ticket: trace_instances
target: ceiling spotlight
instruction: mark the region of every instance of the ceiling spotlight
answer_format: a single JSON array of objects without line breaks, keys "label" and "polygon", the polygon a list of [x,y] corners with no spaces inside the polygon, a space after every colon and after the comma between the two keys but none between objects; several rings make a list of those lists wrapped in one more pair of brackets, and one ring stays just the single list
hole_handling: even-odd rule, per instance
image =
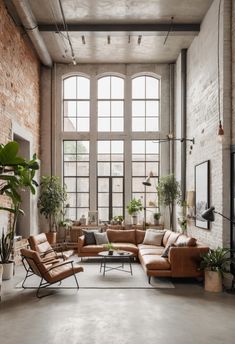
[{"label": "ceiling spotlight", "polygon": [[138,41],[137,42],[139,46],[141,43],[142,36],[140,34],[138,37]]},{"label": "ceiling spotlight", "polygon": [[86,44],[85,37],[86,36],[82,35],[82,43],[85,45]]}]

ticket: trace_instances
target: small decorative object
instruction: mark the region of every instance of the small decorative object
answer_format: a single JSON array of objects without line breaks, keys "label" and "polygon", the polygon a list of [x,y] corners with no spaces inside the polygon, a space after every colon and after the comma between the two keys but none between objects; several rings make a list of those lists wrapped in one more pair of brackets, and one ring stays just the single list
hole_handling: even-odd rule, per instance
[{"label": "small decorative object", "polygon": [[159,225],[159,221],[161,214],[160,212],[157,212],[153,214],[154,220],[154,225]]},{"label": "small decorative object", "polygon": [[132,224],[135,225],[137,224],[137,215],[143,208],[143,206],[140,199],[137,199],[133,198],[129,203],[127,206],[128,214],[132,216]]},{"label": "small decorative object", "polygon": [[115,250],[112,244],[113,243],[108,243],[103,246],[107,249],[105,250],[108,250],[108,254],[111,255],[113,255],[113,251]]},{"label": "small decorative object", "polygon": [[98,225],[98,211],[89,211],[88,214],[88,224],[93,225]]},{"label": "small decorative object", "polygon": [[79,220],[81,225],[86,225],[86,218],[84,214],[83,214],[80,219],[81,220]]},{"label": "small decorative object", "polygon": [[201,269],[204,269],[205,273],[205,289],[206,291],[217,292],[221,292],[222,290],[222,275],[227,269],[231,262],[230,254],[230,250],[226,248],[222,248],[218,247],[218,248],[214,250],[210,249],[207,253],[203,254],[200,266]]},{"label": "small decorative object", "polygon": [[200,228],[209,229],[209,221],[206,220],[201,217],[201,215],[208,207],[209,209],[209,161],[205,161],[205,162],[195,166],[195,187],[196,193],[195,197],[196,211],[196,220],[195,225]]}]

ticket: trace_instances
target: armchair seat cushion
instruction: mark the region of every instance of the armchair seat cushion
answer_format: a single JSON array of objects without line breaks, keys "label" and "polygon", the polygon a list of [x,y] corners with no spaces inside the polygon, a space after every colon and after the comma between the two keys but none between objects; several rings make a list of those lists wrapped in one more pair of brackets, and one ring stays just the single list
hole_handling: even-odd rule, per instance
[{"label": "armchair seat cushion", "polygon": [[[64,265],[56,267],[49,271],[46,275],[47,279],[49,283],[54,283],[58,281],[60,281],[66,278],[71,276],[71,265],[69,264],[65,265]],[[73,270],[75,274],[76,273],[81,272],[83,271],[83,267],[79,266],[74,266]]]},{"label": "armchair seat cushion", "polygon": [[170,270],[171,266],[168,260],[158,255],[143,255],[142,258],[141,258],[145,266],[148,270]]}]

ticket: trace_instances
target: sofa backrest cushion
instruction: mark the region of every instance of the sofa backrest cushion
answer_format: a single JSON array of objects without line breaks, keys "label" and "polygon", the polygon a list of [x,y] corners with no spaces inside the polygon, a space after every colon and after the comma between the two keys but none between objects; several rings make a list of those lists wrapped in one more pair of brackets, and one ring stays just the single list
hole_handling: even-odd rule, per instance
[{"label": "sofa backrest cushion", "polygon": [[136,244],[139,244],[143,242],[144,240],[145,235],[146,231],[144,230],[142,230],[136,229]]},{"label": "sofa backrest cushion", "polygon": [[109,241],[108,240],[107,233],[105,232],[101,233],[95,232],[94,234],[97,246],[98,245],[108,244]]},{"label": "sofa backrest cushion", "polygon": [[143,244],[148,245],[152,245],[161,246],[162,244],[163,237],[165,232],[163,231],[156,230],[152,229],[147,229],[146,232],[144,239]]},{"label": "sofa backrest cushion", "polygon": [[167,244],[167,242],[172,232],[171,230],[166,230],[163,238],[163,246],[166,246]]},{"label": "sofa backrest cushion", "polygon": [[109,242],[113,243],[117,242],[122,243],[120,242],[127,243],[131,243],[135,244],[136,243],[135,234],[135,230],[119,230],[107,229],[107,231],[106,231],[109,241]]},{"label": "sofa backrest cushion", "polygon": [[180,235],[179,236],[175,242],[175,246],[196,246],[196,239],[192,237],[189,237],[185,235],[182,234]]},{"label": "sofa backrest cushion", "polygon": [[84,238],[85,245],[96,245],[96,241],[94,233],[96,232],[96,233],[100,232],[100,229],[94,229],[90,230],[83,230],[84,236],[85,234],[85,240]]},{"label": "sofa backrest cushion", "polygon": [[168,246],[174,244],[179,236],[180,236],[180,233],[176,232],[171,232],[170,236],[168,238],[167,242],[165,246]]}]

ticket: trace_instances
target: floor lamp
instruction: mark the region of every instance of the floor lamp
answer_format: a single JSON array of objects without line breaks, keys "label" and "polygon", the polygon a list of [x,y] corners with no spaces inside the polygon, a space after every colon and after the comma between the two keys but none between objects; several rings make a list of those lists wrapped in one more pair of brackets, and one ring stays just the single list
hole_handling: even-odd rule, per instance
[{"label": "floor lamp", "polygon": [[154,175],[153,174],[151,171],[148,176],[142,183],[145,187],[145,197],[144,212],[144,231],[146,228],[146,186],[151,186],[150,178]]}]

